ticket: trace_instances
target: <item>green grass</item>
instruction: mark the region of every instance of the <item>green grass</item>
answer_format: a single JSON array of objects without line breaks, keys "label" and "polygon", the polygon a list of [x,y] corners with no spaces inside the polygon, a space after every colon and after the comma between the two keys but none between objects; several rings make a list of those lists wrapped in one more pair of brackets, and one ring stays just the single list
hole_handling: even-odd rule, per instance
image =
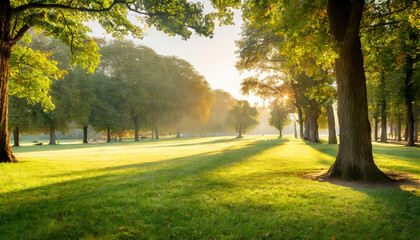
[{"label": "green grass", "polygon": [[[239,140],[225,137],[170,139],[155,141],[81,145],[77,144],[52,146],[27,146],[14,149],[21,163],[0,165],[0,239],[258,239],[266,237],[276,239],[338,239],[420,239],[420,192],[414,189],[345,187],[298,177],[303,173],[328,169],[337,151],[336,145],[306,143],[300,140],[288,139],[279,140],[275,137],[247,137]],[[388,144],[374,144],[374,157],[379,167],[384,170],[402,171],[420,179],[420,149]]]}]

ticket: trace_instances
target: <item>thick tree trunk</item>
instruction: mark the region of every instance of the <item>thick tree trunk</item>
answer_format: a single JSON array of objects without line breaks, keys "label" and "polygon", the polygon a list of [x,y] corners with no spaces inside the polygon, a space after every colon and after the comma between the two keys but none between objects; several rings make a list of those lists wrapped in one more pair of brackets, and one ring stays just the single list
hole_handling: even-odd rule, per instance
[{"label": "thick tree trunk", "polygon": [[87,126],[83,126],[83,143],[87,144],[88,142],[88,126],[86,125]]},{"label": "thick tree trunk", "polygon": [[105,142],[111,142],[111,138],[110,127],[107,127],[107,141]]},{"label": "thick tree trunk", "polygon": [[[404,78],[405,86],[405,92],[404,90],[406,109],[406,117],[407,121],[406,130],[405,136],[406,134],[407,145],[405,146],[415,146],[414,141],[414,125],[413,104],[414,98],[413,87],[413,83],[412,79],[414,70],[413,71],[413,67],[416,62],[417,61],[410,56],[412,55],[407,55],[405,59],[405,80]],[[410,40],[416,40],[417,36],[413,33],[410,33]]]},{"label": "thick tree trunk", "polygon": [[135,142],[139,141],[139,119],[138,115],[136,115],[133,117],[134,131],[134,141],[137,141]]},{"label": "thick tree trunk", "polygon": [[50,133],[49,131],[50,138],[49,145],[56,145],[56,131],[54,126],[52,124],[50,127]]},{"label": "thick tree trunk", "polygon": [[401,132],[401,121],[400,119],[397,123],[397,139],[398,141],[402,141]]},{"label": "thick tree trunk", "polygon": [[311,142],[315,143],[319,143],[318,122],[317,124],[318,116],[318,104],[316,100],[315,99],[311,99],[310,101],[308,113],[307,119],[308,117],[309,131],[308,140]]},{"label": "thick tree trunk", "polygon": [[294,136],[296,140],[297,138],[297,134],[296,123],[296,119],[294,116]]},{"label": "thick tree trunk", "polygon": [[155,127],[155,139],[158,140],[159,138],[158,129],[159,128]]},{"label": "thick tree trunk", "polygon": [[279,136],[281,139],[282,135],[282,131],[283,130],[279,129]]},{"label": "thick tree trunk", "polygon": [[364,6],[364,0],[328,0],[328,13],[330,26],[330,30],[335,38],[339,43],[339,56],[335,63],[336,69],[337,88],[338,98],[338,116],[340,128],[340,143],[337,157],[334,163],[328,171],[329,177],[337,177],[349,180],[374,181],[389,181],[390,179],[382,172],[378,168],[373,161],[370,124],[368,118],[366,83],[365,75],[363,65],[363,59],[359,34],[359,28]]},{"label": "thick tree trunk", "polygon": [[19,129],[18,127],[15,127],[13,131],[14,141],[14,145],[12,146],[17,147],[21,146],[20,145],[19,140],[20,135],[19,137],[20,134]]},{"label": "thick tree trunk", "polygon": [[179,126],[177,129],[176,138],[180,138],[180,131]]},{"label": "thick tree trunk", "polygon": [[332,105],[328,105],[324,107],[327,113],[328,122],[328,126],[329,138],[328,143],[331,144],[337,144],[336,130],[335,127],[335,120],[334,113]]},{"label": "thick tree trunk", "polygon": [[305,140],[309,140],[309,121],[308,112],[305,117],[304,130],[304,138]]},{"label": "thick tree trunk", "polygon": [[11,27],[10,6],[10,1],[0,1],[0,162],[17,162],[17,160],[13,154],[12,149],[9,142],[10,139],[8,127],[8,105],[10,66],[10,60],[12,48],[13,45],[11,44],[9,39]]},{"label": "thick tree trunk", "polygon": [[301,107],[299,107],[301,106],[297,107],[298,112],[299,126],[300,130],[299,128],[299,134],[301,139],[305,138],[304,137],[304,129],[303,125],[304,125],[303,119],[303,115]]}]

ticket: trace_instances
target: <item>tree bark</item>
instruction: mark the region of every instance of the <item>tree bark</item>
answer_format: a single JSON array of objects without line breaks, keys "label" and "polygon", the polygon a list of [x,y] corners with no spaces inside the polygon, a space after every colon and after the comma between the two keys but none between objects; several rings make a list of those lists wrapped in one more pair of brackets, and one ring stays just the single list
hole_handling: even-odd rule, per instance
[{"label": "tree bark", "polygon": [[279,129],[279,136],[281,139],[282,135],[282,131],[283,130]]},{"label": "tree bark", "polygon": [[12,154],[12,149],[9,142],[10,139],[8,127],[8,102],[9,88],[10,66],[10,60],[12,48],[13,44],[9,40],[11,28],[10,1],[8,0],[0,2],[0,162],[17,162],[16,157]]},{"label": "tree bark", "polygon": [[375,118],[374,119],[374,141],[378,141],[378,122],[379,124],[378,119],[377,117]]},{"label": "tree bark", "polygon": [[49,145],[56,145],[56,131],[54,126],[52,124],[50,127],[50,133],[49,131],[50,138]]},{"label": "tree bark", "polygon": [[21,146],[20,145],[19,140],[20,135],[19,128],[17,127],[15,127],[13,131],[14,141],[14,145],[12,146],[17,147]]},{"label": "tree bark", "polygon": [[[405,97],[406,113],[406,120],[407,118],[406,127],[406,134],[405,132],[407,142],[407,146],[415,146],[414,141],[414,126],[413,103],[414,99],[413,86],[413,78],[412,80],[414,70],[413,67],[416,63],[416,57],[414,60],[409,53],[405,58],[405,77],[404,81],[405,85],[404,92]],[[416,40],[417,37],[415,33],[410,32],[409,37],[410,40]]]},{"label": "tree bark", "polygon": [[158,129],[159,128],[155,127],[155,139],[158,140],[159,138]]},{"label": "tree bark", "polygon": [[304,137],[304,129],[303,125],[304,125],[303,119],[303,115],[301,107],[299,107],[301,106],[297,107],[298,112],[299,126],[300,130],[299,128],[299,134],[301,139],[305,138]]},{"label": "tree bark", "polygon": [[[387,112],[386,114],[387,108],[387,104],[385,94],[382,94],[380,104],[381,125],[381,136],[380,141],[386,143],[387,141]],[[380,87],[382,91],[385,91],[386,87],[385,77],[383,72],[381,72],[380,81]]]},{"label": "tree bark", "polygon": [[397,139],[399,142],[402,141],[401,132],[401,120],[398,120],[397,125]]},{"label": "tree bark", "polygon": [[296,118],[294,117],[293,121],[294,119],[294,135],[295,139],[297,139],[297,135],[296,122]]},{"label": "tree bark", "polygon": [[386,107],[386,101],[382,101],[381,104],[381,136],[380,141],[386,143],[387,141],[387,124]]},{"label": "tree bark", "polygon": [[107,127],[107,141],[105,142],[111,142],[111,136],[110,131],[110,127]]},{"label": "tree bark", "polygon": [[309,121],[308,112],[305,116],[304,131],[304,138],[305,140],[309,140]]},{"label": "tree bark", "polygon": [[336,130],[335,127],[335,120],[334,113],[332,105],[328,105],[324,107],[327,113],[328,122],[328,126],[329,138],[328,143],[331,144],[337,144]]},{"label": "tree bark", "polygon": [[318,116],[318,104],[316,100],[315,99],[311,99],[310,101],[307,119],[308,119],[309,129],[308,141],[315,143],[319,143],[318,122],[317,124]]},{"label": "tree bark", "polygon": [[88,143],[88,126],[86,125],[87,126],[83,126],[83,143],[86,144]]},{"label": "tree bark", "polygon": [[364,6],[364,0],[328,0],[328,11],[330,30],[334,37],[339,43],[339,55],[335,62],[337,83],[338,103],[338,117],[340,129],[340,141],[338,154],[334,163],[328,171],[329,177],[337,177],[348,180],[375,181],[388,181],[390,180],[375,164],[373,160],[371,140],[371,130],[368,115],[366,81],[363,65],[363,58],[359,34],[359,28]]}]

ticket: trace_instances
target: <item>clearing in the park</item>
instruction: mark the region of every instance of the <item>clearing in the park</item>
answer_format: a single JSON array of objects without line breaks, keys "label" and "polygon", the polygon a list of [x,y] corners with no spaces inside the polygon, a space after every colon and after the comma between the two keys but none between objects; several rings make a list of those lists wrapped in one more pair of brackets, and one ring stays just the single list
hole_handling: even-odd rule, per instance
[{"label": "clearing in the park", "polygon": [[374,159],[379,168],[391,176],[408,179],[401,182],[376,185],[347,182],[327,182],[312,176],[328,171],[337,153],[337,145],[317,144],[291,138],[279,139],[273,136],[248,136],[244,138],[221,137],[151,140],[136,142],[89,144],[62,144],[55,146],[24,146],[13,150],[21,162],[16,164],[4,164],[0,166],[0,239],[263,239],[420,239],[420,194],[418,180],[420,176],[420,148],[407,148],[401,145],[373,143]]}]

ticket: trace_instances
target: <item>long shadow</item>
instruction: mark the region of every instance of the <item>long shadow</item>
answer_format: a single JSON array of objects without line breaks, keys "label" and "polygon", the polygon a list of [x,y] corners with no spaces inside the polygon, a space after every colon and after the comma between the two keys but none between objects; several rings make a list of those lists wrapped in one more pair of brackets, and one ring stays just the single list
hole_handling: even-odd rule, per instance
[{"label": "long shadow", "polygon": [[202,142],[196,142],[186,143],[174,144],[166,146],[164,147],[176,147],[191,146],[209,144],[215,144],[222,143],[235,142],[248,141],[251,139],[243,139],[245,138],[238,139],[234,137],[230,137],[232,138],[226,138],[214,140]]},{"label": "long shadow", "polygon": [[[228,188],[230,184],[212,178],[210,173],[222,171],[229,166],[246,160],[266,150],[284,143],[286,141],[254,141],[241,148],[228,147],[218,152],[213,152],[155,162],[127,165],[80,172],[76,174],[86,174],[97,171],[104,172],[99,176],[78,179],[4,194],[0,194],[0,239],[77,239],[87,237],[104,238],[126,238],[126,232],[121,230],[119,224],[124,217],[127,225],[138,228],[129,239],[149,238],[161,230],[162,225],[166,226],[182,208],[195,209],[203,208],[199,195],[214,188]],[[192,221],[189,217],[182,224],[188,225]],[[180,197],[186,202],[173,202]],[[156,220],[156,211],[162,212]],[[149,237],[136,235],[149,233]],[[206,208],[205,213],[212,210]],[[169,229],[171,234],[177,234]],[[173,238],[180,238],[174,235]]]}]

